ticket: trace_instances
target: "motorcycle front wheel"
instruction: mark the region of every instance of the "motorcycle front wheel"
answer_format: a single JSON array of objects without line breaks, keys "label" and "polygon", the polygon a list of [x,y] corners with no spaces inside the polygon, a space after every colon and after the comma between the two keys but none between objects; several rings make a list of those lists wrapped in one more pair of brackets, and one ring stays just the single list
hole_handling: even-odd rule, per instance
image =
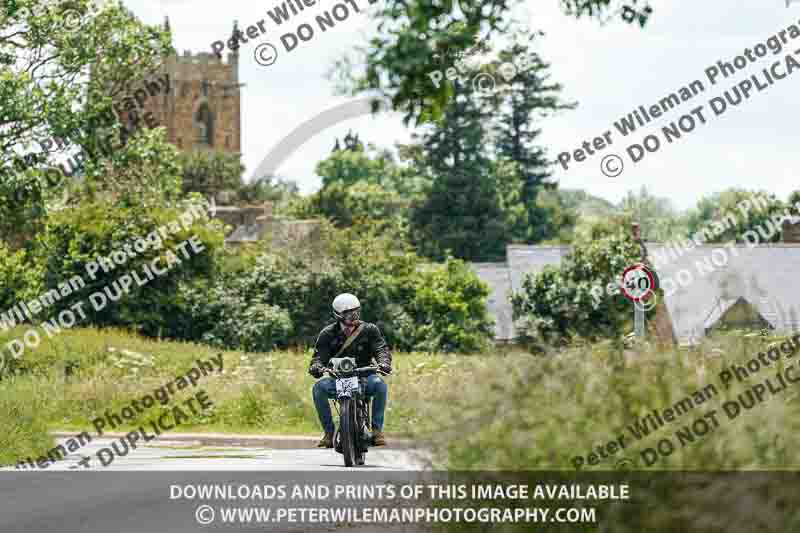
[{"label": "motorcycle front wheel", "polygon": [[340,406],[340,436],[345,467],[353,467],[357,460],[357,451],[356,434],[357,428],[356,421],[355,404],[352,398],[343,398],[339,400]]}]

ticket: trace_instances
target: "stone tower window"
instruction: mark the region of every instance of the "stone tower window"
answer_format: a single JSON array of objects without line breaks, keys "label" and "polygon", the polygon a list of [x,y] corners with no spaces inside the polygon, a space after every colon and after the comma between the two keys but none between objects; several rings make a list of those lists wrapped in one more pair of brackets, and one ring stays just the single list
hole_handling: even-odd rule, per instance
[{"label": "stone tower window", "polygon": [[194,119],[195,139],[195,143],[202,146],[207,147],[213,146],[213,115],[211,112],[207,103],[203,103],[199,107]]}]

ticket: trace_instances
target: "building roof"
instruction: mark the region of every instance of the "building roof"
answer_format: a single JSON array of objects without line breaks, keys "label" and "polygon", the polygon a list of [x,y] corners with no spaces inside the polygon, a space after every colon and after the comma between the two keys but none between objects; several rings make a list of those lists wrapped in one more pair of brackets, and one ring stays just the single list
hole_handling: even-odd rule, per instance
[{"label": "building roof", "polygon": [[512,316],[512,308],[510,300],[511,294],[511,285],[508,268],[505,263],[473,263],[469,265],[480,279],[488,285],[490,293],[487,298],[487,306],[489,315],[495,321],[494,328],[494,339],[505,341],[516,337]]},{"label": "building roof", "polygon": [[511,286],[513,291],[519,291],[522,287],[522,282],[526,274],[534,272],[539,273],[546,265],[559,265],[562,258],[566,256],[572,248],[569,246],[531,246],[513,245],[507,247],[507,265],[510,271]]},{"label": "building roof", "polygon": [[[738,246],[706,245],[697,247],[675,257],[668,255],[664,244],[648,243],[648,252],[651,257],[657,254],[668,259],[659,263],[658,274],[665,292],[665,301],[676,336],[681,344],[691,344],[704,335],[706,328],[716,322],[733,303],[743,297],[778,331],[800,331],[800,243],[778,243],[752,247],[743,244]],[[479,277],[490,286],[489,313],[497,322],[495,329],[498,340],[508,340],[517,336],[512,320],[510,297],[512,292],[520,290],[525,274],[541,271],[545,265],[558,265],[571,248],[567,246],[516,246],[508,246],[506,263],[478,263],[472,265]],[[691,280],[682,286],[679,279]],[[603,286],[608,280],[597,280]]]},{"label": "building roof", "polygon": [[[783,243],[751,247],[741,245],[730,247],[719,245],[704,245],[684,252],[681,256],[661,264],[658,273],[665,292],[665,303],[670,314],[676,336],[683,343],[692,343],[703,336],[707,318],[719,301],[734,303],[740,296],[748,302],[778,331],[795,331],[800,329],[800,244]],[[657,252],[660,245],[648,245],[649,252]],[[679,282],[679,276],[689,283]]]}]

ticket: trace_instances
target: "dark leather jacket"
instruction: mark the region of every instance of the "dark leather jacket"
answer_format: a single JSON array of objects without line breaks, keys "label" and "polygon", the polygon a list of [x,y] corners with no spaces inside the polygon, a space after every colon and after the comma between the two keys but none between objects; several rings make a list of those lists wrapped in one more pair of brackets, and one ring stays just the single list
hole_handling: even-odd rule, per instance
[{"label": "dark leather jacket", "polygon": [[[373,323],[362,322],[364,327],[357,339],[350,344],[338,357],[355,357],[357,367],[371,366],[373,356],[378,364],[385,363],[391,366],[392,355],[378,327]],[[339,323],[335,322],[325,327],[318,336],[315,346],[309,369],[316,364],[326,366],[331,358],[335,356],[346,339],[345,335]]]}]

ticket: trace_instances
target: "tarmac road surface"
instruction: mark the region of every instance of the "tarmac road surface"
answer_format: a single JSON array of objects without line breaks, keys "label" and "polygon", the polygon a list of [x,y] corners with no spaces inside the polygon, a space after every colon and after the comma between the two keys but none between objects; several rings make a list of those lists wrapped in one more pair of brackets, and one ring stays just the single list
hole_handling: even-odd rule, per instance
[{"label": "tarmac road surface", "polygon": [[[0,472],[0,533],[58,532],[63,533],[181,533],[185,532],[259,530],[295,532],[306,531],[343,531],[357,533],[409,533],[423,530],[415,526],[393,525],[350,525],[302,522],[290,523],[264,523],[252,518],[222,523],[221,506],[245,506],[271,509],[273,522],[277,508],[305,504],[263,498],[244,501],[206,500],[176,496],[172,487],[205,484],[265,486],[283,484],[287,486],[341,483],[379,484],[392,481],[403,482],[422,474],[429,464],[425,453],[417,450],[378,448],[369,449],[364,467],[345,468],[341,455],[330,449],[270,449],[261,447],[203,446],[190,442],[155,441],[131,450],[123,457],[115,456],[108,466],[103,466],[97,455],[102,448],[114,449],[110,445],[117,439],[95,439],[81,449],[44,469],[3,468]],[[308,500],[306,506],[356,506],[368,504],[331,498],[326,501]],[[196,514],[204,503],[213,508],[215,521],[205,524],[209,516]],[[88,468],[80,464],[81,457],[92,456]]]}]

